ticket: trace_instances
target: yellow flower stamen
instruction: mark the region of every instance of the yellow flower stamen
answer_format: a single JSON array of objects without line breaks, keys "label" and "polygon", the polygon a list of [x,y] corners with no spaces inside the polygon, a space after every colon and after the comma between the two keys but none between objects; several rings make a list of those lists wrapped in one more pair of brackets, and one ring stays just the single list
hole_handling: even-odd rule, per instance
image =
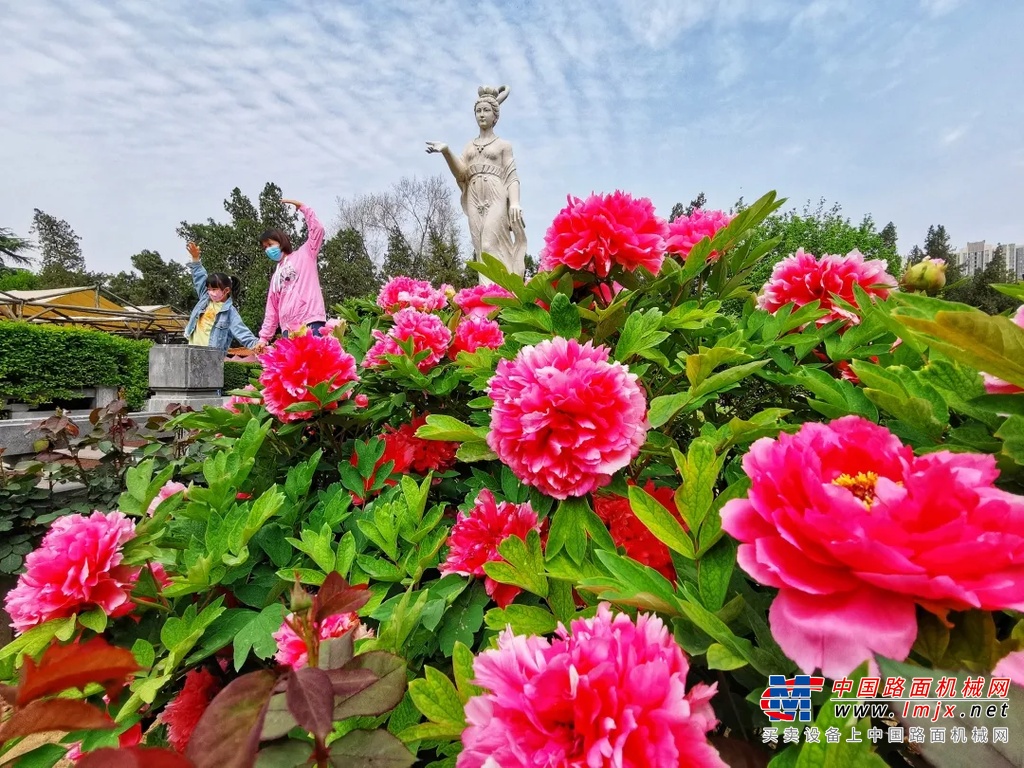
[{"label": "yellow flower stamen", "polygon": [[879,476],[873,472],[862,472],[855,475],[843,474],[833,480],[833,484],[846,489],[863,502],[866,508],[870,509],[875,499],[875,488]]}]

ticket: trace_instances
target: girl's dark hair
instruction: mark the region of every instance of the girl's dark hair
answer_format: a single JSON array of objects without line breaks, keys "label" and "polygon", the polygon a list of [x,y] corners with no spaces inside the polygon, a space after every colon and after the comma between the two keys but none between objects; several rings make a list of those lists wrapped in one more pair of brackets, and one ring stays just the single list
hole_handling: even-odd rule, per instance
[{"label": "girl's dark hair", "polygon": [[281,230],[276,228],[272,228],[263,232],[260,238],[260,244],[269,240],[276,241],[284,254],[290,254],[293,250],[289,236]]},{"label": "girl's dark hair", "polygon": [[221,289],[230,288],[232,297],[236,296],[241,286],[238,277],[224,273],[216,272],[208,275],[207,284],[207,288]]}]

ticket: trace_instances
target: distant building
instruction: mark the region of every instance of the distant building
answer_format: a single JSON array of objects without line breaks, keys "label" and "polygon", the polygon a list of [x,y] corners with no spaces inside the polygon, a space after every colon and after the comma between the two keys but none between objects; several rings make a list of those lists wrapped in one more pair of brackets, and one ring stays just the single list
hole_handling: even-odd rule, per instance
[{"label": "distant building", "polygon": [[967,246],[955,252],[957,263],[963,275],[968,276],[973,275],[985,269],[989,264],[998,247],[1002,245],[1004,257],[1007,267],[1017,279],[1024,279],[1024,244],[1006,243],[992,243],[984,241],[968,242]]}]

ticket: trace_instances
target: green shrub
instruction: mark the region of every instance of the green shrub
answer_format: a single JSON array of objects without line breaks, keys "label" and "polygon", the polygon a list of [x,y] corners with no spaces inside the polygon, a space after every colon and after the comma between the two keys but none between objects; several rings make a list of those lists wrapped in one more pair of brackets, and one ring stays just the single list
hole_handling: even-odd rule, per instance
[{"label": "green shrub", "polygon": [[233,390],[242,389],[249,384],[252,375],[260,370],[260,365],[253,363],[225,362],[224,367],[224,386],[223,391],[226,393]]},{"label": "green shrub", "polygon": [[15,321],[0,321],[0,398],[36,405],[74,398],[77,390],[98,386],[122,388],[124,397],[132,410],[141,408],[148,394],[148,353],[150,342],[125,339],[98,331],[81,330],[57,326],[41,326]]}]

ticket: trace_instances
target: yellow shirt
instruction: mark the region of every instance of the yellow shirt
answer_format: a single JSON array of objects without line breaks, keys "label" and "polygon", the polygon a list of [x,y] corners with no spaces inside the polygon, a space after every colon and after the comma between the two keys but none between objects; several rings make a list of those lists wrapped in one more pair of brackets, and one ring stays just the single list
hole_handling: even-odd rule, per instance
[{"label": "yellow shirt", "polygon": [[207,308],[200,317],[194,330],[192,335],[189,339],[189,344],[196,346],[209,346],[210,337],[215,320],[217,315],[223,307],[223,302],[210,302]]}]

